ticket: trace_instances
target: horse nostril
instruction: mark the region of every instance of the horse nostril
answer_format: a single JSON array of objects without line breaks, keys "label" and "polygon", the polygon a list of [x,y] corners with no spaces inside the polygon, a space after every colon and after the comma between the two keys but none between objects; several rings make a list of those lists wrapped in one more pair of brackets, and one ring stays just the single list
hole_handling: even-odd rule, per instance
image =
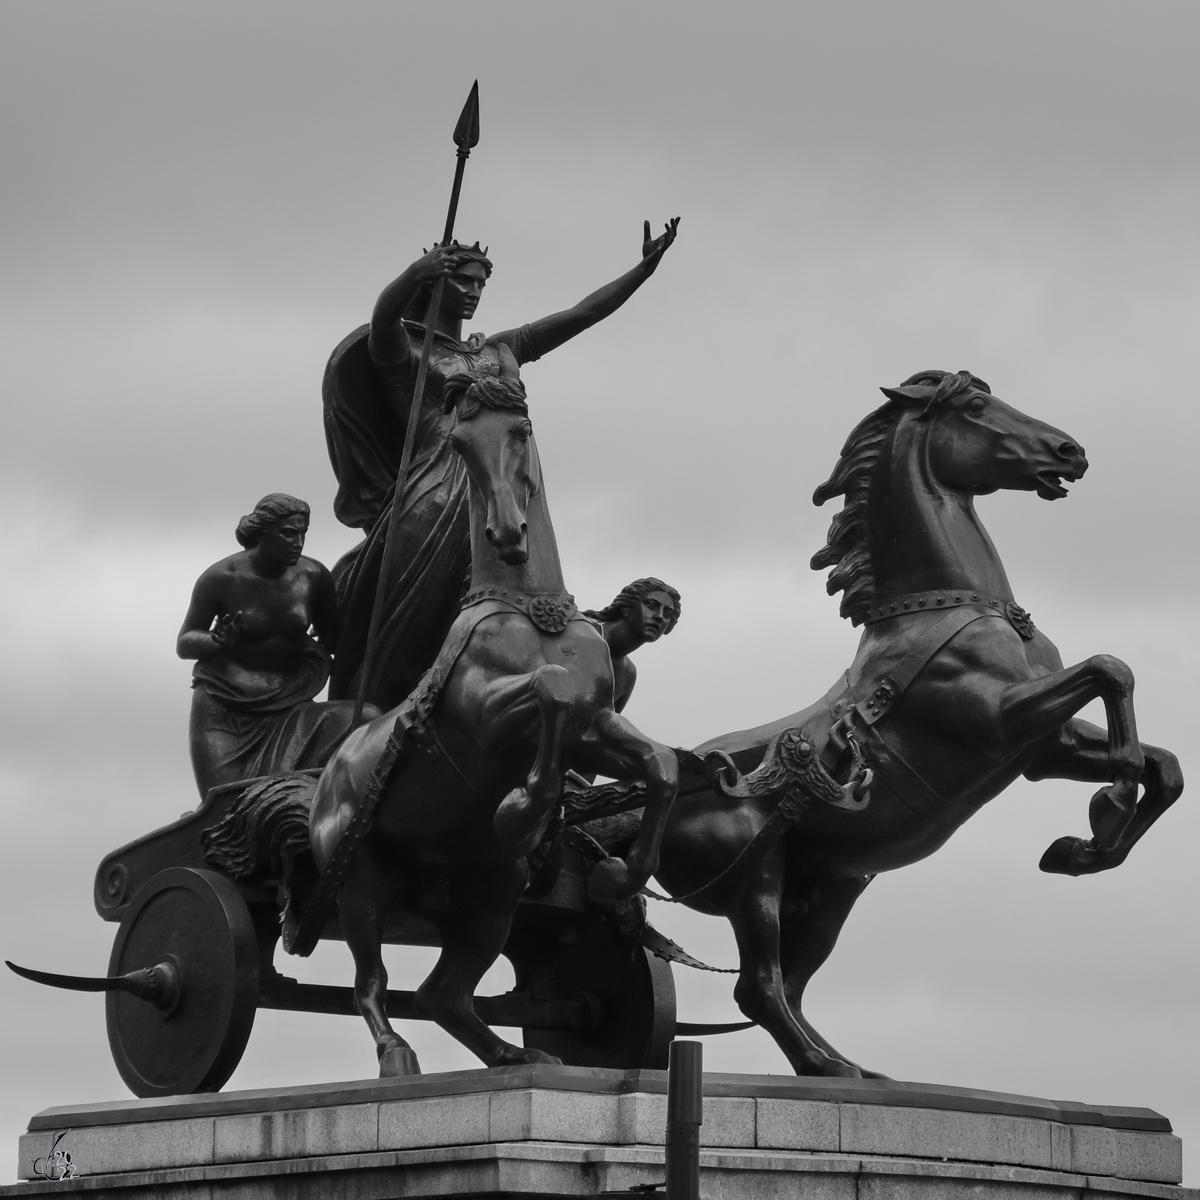
[{"label": "horse nostril", "polygon": [[497,539],[494,530],[488,525],[485,529],[485,535],[489,543],[494,545],[497,544]]},{"label": "horse nostril", "polygon": [[1057,447],[1056,452],[1059,457],[1063,459],[1069,459],[1082,455],[1081,449],[1074,443],[1070,441],[1064,441]]}]

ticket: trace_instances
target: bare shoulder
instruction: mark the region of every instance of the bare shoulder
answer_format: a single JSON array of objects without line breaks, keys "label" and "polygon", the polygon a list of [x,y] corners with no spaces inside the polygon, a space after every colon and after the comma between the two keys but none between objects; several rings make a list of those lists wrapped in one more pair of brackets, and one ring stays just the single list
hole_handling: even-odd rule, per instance
[{"label": "bare shoulder", "polygon": [[247,556],[245,551],[239,551],[224,558],[208,567],[199,577],[196,584],[196,590],[218,588],[223,584],[241,578],[247,571]]},{"label": "bare shoulder", "polygon": [[302,555],[297,562],[295,569],[297,573],[316,581],[332,578],[328,568],[318,560]]}]

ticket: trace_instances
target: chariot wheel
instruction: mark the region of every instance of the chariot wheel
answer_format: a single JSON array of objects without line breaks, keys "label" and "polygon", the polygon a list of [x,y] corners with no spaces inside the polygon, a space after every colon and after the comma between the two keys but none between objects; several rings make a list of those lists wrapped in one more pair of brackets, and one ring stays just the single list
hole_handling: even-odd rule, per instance
[{"label": "chariot wheel", "polygon": [[157,1097],[219,1090],[238,1065],[252,1029],[259,993],[259,956],[256,935],[245,901],[227,878],[207,870],[180,867],[163,870],[149,879],[133,898],[118,930],[109,965],[109,977],[150,970],[158,981],[152,1000],[122,992],[108,992],[106,999],[107,1036],[116,1066],[127,1086],[139,1097]]},{"label": "chariot wheel", "polygon": [[675,990],[670,965],[641,946],[623,945],[601,921],[590,928],[579,930],[577,941],[556,944],[547,940],[523,941],[505,951],[513,962],[518,991],[527,991],[535,999],[572,1000],[582,998],[593,1016],[589,1029],[580,1030],[523,1029],[523,1045],[558,1056],[565,1065],[629,1069],[666,1069],[676,1022]]}]

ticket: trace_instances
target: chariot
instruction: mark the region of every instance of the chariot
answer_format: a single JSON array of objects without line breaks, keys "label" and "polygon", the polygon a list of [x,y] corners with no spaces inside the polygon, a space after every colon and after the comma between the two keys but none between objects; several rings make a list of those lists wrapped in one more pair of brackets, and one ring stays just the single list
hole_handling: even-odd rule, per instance
[{"label": "chariot", "polygon": [[[95,872],[94,901],[99,916],[118,925],[106,979],[84,980],[15,968],[34,981],[106,992],[107,1030],[113,1059],[125,1083],[140,1098],[220,1090],[244,1054],[259,1008],[356,1015],[352,988],[303,983],[277,970],[274,956],[281,937],[281,880],[264,873],[236,879],[206,858],[203,834],[224,819],[251,781],[213,788],[197,810],[106,855]],[[503,995],[475,997],[476,1011],[488,1024],[521,1029],[525,1045],[550,1052],[570,1065],[627,1068],[666,1068],[669,1045],[674,1036],[721,1032],[753,1024],[709,1025],[677,1022],[672,964],[607,921],[586,898],[584,856],[567,844],[554,884],[542,898],[521,901],[504,953],[515,971],[515,987]],[[436,930],[415,918],[398,913],[386,927],[387,944],[437,946]],[[402,1019],[423,1019],[410,991],[388,990],[388,1015]],[[336,912],[326,923],[323,938],[341,938]]]}]

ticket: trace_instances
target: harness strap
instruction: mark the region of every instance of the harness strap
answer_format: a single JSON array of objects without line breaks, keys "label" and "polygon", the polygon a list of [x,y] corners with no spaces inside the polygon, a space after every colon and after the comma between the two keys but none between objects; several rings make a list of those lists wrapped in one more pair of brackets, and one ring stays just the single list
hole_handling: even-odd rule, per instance
[{"label": "harness strap", "polygon": [[296,925],[283,930],[284,949],[289,953],[307,957],[315,948],[325,924],[327,916],[369,827],[380,796],[404,747],[407,731],[401,727],[401,719],[397,718],[381,756],[370,776],[370,781],[362,802],[351,816],[310,896],[304,911]]},{"label": "harness strap", "polygon": [[969,590],[936,589],[929,591],[896,595],[865,610],[860,618],[864,625],[895,617],[918,614],[923,611],[947,610],[966,604],[980,604],[989,606],[1002,616],[1009,602],[985,593]]},{"label": "harness strap", "polygon": [[496,586],[475,588],[464,597],[461,607],[464,611],[477,603],[490,602],[500,604],[527,617],[535,626],[544,632],[554,635],[562,632],[570,621],[582,617],[571,594],[565,592],[525,594],[515,590],[510,591]]},{"label": "harness strap", "polygon": [[712,889],[735,872],[759,864],[792,824],[796,823],[811,803],[811,797],[797,790],[789,790],[783,796],[762,827],[729,864],[715,876],[699,887],[682,895],[668,896],[657,893],[648,888],[643,888],[642,893],[650,898],[675,904],[688,903]]},{"label": "harness strap", "polygon": [[[869,727],[884,717],[928,662],[947,642],[968,625],[984,617],[1007,619],[1004,613],[980,606],[966,605],[947,612],[931,623],[913,640],[907,643],[892,644],[882,648],[875,663],[867,662],[870,669],[857,676],[857,690],[864,699],[852,701],[863,724]],[[846,690],[850,695],[850,671],[846,672]]]},{"label": "harness strap", "polygon": [[958,827],[962,822],[964,809],[969,814],[975,811],[976,806],[944,797],[921,776],[884,737],[879,728],[869,728],[864,731],[865,752],[876,768],[876,779],[894,793],[899,800],[916,813],[925,817],[933,816],[936,823]]},{"label": "harness strap", "polygon": [[[464,609],[449,632],[435,661],[400,707],[380,757],[371,773],[367,789],[343,831],[290,938],[285,929],[285,951],[307,957],[316,946],[328,915],[360,846],[368,831],[377,805],[410,741],[413,728],[430,728],[433,708],[444,684],[478,624],[487,617],[499,612],[514,611],[514,606],[503,598],[479,600]],[[462,772],[442,747],[442,752],[454,769]],[[570,615],[566,620],[586,618]]]}]

